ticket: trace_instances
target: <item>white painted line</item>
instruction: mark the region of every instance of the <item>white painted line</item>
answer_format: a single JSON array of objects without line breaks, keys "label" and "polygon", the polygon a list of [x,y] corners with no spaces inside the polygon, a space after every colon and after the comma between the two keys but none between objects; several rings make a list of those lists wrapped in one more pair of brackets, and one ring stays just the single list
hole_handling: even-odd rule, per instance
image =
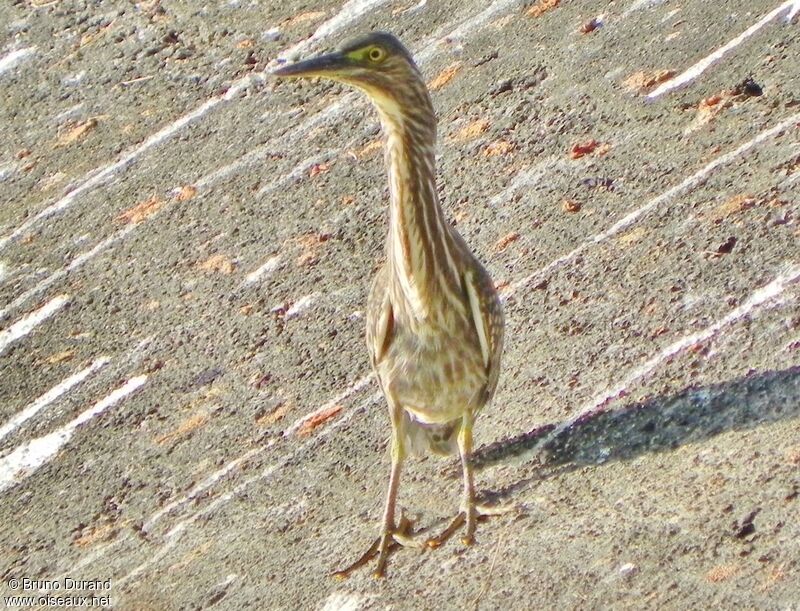
[{"label": "white painted line", "polygon": [[253,284],[261,281],[268,277],[276,270],[277,270],[281,263],[281,258],[277,255],[271,257],[263,264],[255,270],[247,275],[244,281],[245,285]]},{"label": "white painted line", "polygon": [[54,314],[66,304],[69,300],[69,295],[59,295],[38,309],[28,314],[7,328],[0,332],[0,355],[7,349],[9,345],[27,335],[37,326]]},{"label": "white painted line", "polygon": [[602,241],[626,228],[632,224],[642,215],[682,192],[698,185],[711,173],[719,167],[726,165],[730,163],[764,141],[780,134],[793,126],[797,129],[800,122],[800,113],[796,113],[773,127],[763,131],[750,140],[742,144],[735,149],[714,159],[700,170],[661,195],[653,199],[644,206],[632,212],[616,223],[606,231],[595,236],[592,241],[596,243]]},{"label": "white painted line", "polygon": [[[759,308],[779,296],[786,286],[800,279],[800,265],[790,265],[786,271],[770,283],[754,292],[748,300],[721,320],[698,333],[692,334],[674,343],[626,377],[623,383],[598,396],[575,416],[552,432],[532,450],[534,453],[576,422],[624,391],[630,384],[647,375],[659,365],[680,352],[712,337],[725,327],[753,314]],[[313,438],[284,457],[276,464],[267,466],[260,474],[248,478],[229,491],[217,497],[205,507],[175,524],[165,535],[165,541],[157,552],[127,574],[115,580],[117,584],[122,584],[137,576],[162,559],[173,549],[187,532],[189,527],[238,495],[253,484],[266,479],[279,472],[296,457],[317,443],[320,436],[324,437],[330,435],[371,404],[380,400],[382,396],[380,391],[376,391],[357,408],[351,410],[343,417],[321,431],[319,436]],[[371,380],[371,375],[364,377],[342,394],[330,401],[314,414],[322,412],[368,384]],[[306,416],[287,429],[283,436],[289,436],[313,416]],[[230,470],[224,468],[220,471],[226,473]]]},{"label": "white painted line", "polygon": [[[314,128],[354,107],[365,104],[364,97],[355,92],[344,94],[335,102],[305,120],[302,125],[293,128],[287,136],[284,145],[295,142]],[[270,143],[248,153],[239,159],[195,181],[194,185],[199,188],[211,186],[218,181],[259,161],[275,149]],[[258,197],[275,190],[300,177],[314,164],[325,162],[337,155],[346,146],[339,149],[327,151],[299,162],[289,174],[280,177],[264,187],[257,193]],[[494,3],[476,16],[465,21],[446,37],[462,37],[471,30],[483,25],[498,13],[514,5],[514,1],[503,0]],[[281,58],[292,58],[297,57],[308,49],[318,33],[320,38],[331,34],[338,26],[328,26],[329,31],[319,34],[325,29],[322,25],[315,35],[279,54]],[[417,63],[421,64],[428,60],[437,52],[439,39],[426,42],[416,54]],[[352,1],[341,9],[353,19],[360,15],[364,7],[370,8],[375,0],[364,1]],[[383,5],[385,0],[376,2]]]},{"label": "white painted line", "polygon": [[771,21],[784,14],[788,15],[788,19],[792,18],[800,8],[800,0],[787,0],[767,14],[760,20],[738,36],[695,64],[678,76],[662,84],[646,96],[651,101],[667,92],[682,86],[697,78],[713,64],[720,60],[727,53],[738,46],[761,29]]},{"label": "white painted line", "polygon": [[[272,439],[267,445],[250,450],[214,472],[191,490],[183,497],[169,504],[155,513],[143,523],[144,534],[150,534],[154,527],[164,516],[186,507],[243,463],[275,445],[276,439]],[[315,442],[313,438],[304,445],[292,451],[276,465],[270,465],[259,474],[248,478],[236,486],[233,491],[225,494],[215,500],[204,512],[199,511],[185,520],[189,524],[226,502],[254,483],[270,476]],[[343,401],[369,384],[374,376],[368,375],[314,412],[300,419],[283,433],[284,438],[289,436],[302,425],[316,415]],[[63,577],[91,564],[131,537],[129,533],[125,533],[104,546],[98,548],[71,566],[68,572],[61,575]],[[135,569],[124,578],[129,579],[137,575],[148,566],[162,558],[178,541],[177,536],[183,533],[186,524],[181,523],[171,529],[166,535],[168,539],[158,554]],[[350,411],[330,426],[320,432],[320,436],[327,436],[350,420],[354,414],[358,413],[368,405],[380,399],[382,395],[378,390],[360,406]]]},{"label": "white painted line", "polygon": [[[355,92],[344,94],[335,102],[308,118],[300,125],[295,127],[286,136],[284,145],[295,142],[319,125],[358,105],[365,104],[364,97]],[[227,177],[260,161],[274,149],[273,144],[267,144],[251,151],[232,163],[204,176],[193,183],[198,189],[208,187]],[[330,150],[299,162],[289,174],[279,177],[257,192],[258,197],[275,190],[300,177],[315,164],[327,161],[335,156],[348,146],[334,150]],[[463,36],[471,29],[481,26],[497,13],[506,9],[515,3],[508,0],[503,0],[494,3],[477,16],[466,20],[448,36]],[[322,25],[315,35],[279,54],[280,57],[295,57],[306,51],[319,33],[318,38],[329,35],[339,26],[328,26],[329,31],[319,35],[325,29]],[[353,19],[360,15],[364,7],[370,7],[375,0],[359,1],[349,3],[342,8],[342,12],[346,13]],[[429,59],[438,50],[438,39],[427,42],[417,54],[417,60],[420,64]],[[380,0],[376,4],[383,4],[386,0]]]},{"label": "white painted line", "polygon": [[90,366],[70,376],[42,395],[9,420],[6,424],[0,426],[0,440],[31,418],[48,405],[56,400],[82,382],[91,375],[106,365],[110,360],[104,356],[92,362]]},{"label": "white painted line", "polygon": [[374,374],[370,373],[360,379],[341,393],[324,404],[324,405],[313,412],[302,417],[289,426],[283,433],[284,438],[294,435],[303,425],[329,410],[370,385],[374,378]]},{"label": "white painted line", "polygon": [[2,57],[0,57],[0,75],[14,68],[27,59],[32,57],[36,50],[36,47],[28,47],[13,51]]},{"label": "white painted line", "polygon": [[696,172],[660,195],[652,199],[643,206],[629,213],[606,230],[586,239],[573,250],[520,280],[511,283],[503,292],[501,297],[504,301],[518,289],[525,286],[535,278],[543,276],[564,264],[574,259],[590,246],[605,240],[633,224],[644,214],[678,195],[695,187],[701,183],[714,171],[720,167],[729,164],[764,141],[778,135],[800,122],[800,113],[796,113],[773,127],[763,131],[750,140],[742,144],[735,149],[714,159]]},{"label": "white painted line", "polygon": [[635,383],[648,376],[659,367],[680,353],[714,337],[724,328],[753,315],[761,308],[778,298],[787,286],[800,280],[800,265],[794,263],[786,264],[785,270],[772,281],[753,292],[747,300],[724,317],[718,320],[701,331],[690,334],[677,340],[628,374],[622,381],[598,394],[573,416],[555,428],[530,451],[534,457],[539,451],[578,421],[606,407],[610,402],[619,397]]},{"label": "white painted line", "polygon": [[621,16],[622,19],[628,16],[632,13],[646,8],[649,9],[659,5],[664,4],[668,0],[635,0],[631,5]]},{"label": "white painted line", "polygon": [[24,443],[16,448],[6,456],[0,459],[0,492],[15,486],[25,479],[56,455],[59,451],[71,438],[77,428],[126,397],[144,385],[147,379],[147,375],[141,375],[131,379],[98,402],[91,408],[83,412],[67,424],[51,433]]},{"label": "white painted line", "polygon": [[[275,151],[275,147],[271,142],[249,152],[233,162],[214,171],[202,177],[192,184],[199,189],[206,188],[233,174],[241,171],[263,160],[266,156]],[[329,117],[338,115],[343,110],[350,107],[343,104],[344,100],[354,101],[355,95],[346,94],[344,99],[328,106],[323,110],[306,119],[303,124],[294,129],[283,138],[282,146],[286,147],[295,142]],[[260,190],[257,195],[260,196],[285,184],[291,180],[298,177],[315,163],[321,163],[327,161],[339,152],[338,150],[328,150],[321,154],[309,158],[300,162],[290,174],[282,176]]]},{"label": "white painted line", "polygon": [[136,225],[128,225],[97,244],[91,249],[80,254],[73,259],[66,267],[54,272],[33,287],[25,291],[4,308],[0,309],[0,320],[4,319],[14,310],[20,307],[31,298],[39,294],[72,271],[78,268],[114,243],[123,239],[135,229]]},{"label": "white painted line", "polygon": [[[461,40],[467,34],[483,26],[500,13],[518,5],[518,0],[496,0],[478,14],[462,22],[445,36],[444,39],[451,40]],[[426,61],[441,51],[436,41],[417,53],[417,59],[420,63]]]}]

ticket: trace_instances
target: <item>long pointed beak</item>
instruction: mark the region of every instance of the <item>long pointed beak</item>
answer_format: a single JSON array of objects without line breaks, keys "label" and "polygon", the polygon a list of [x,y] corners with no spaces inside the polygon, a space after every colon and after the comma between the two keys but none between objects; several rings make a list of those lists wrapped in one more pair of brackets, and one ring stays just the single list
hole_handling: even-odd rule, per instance
[{"label": "long pointed beak", "polygon": [[285,66],[273,71],[272,74],[278,77],[304,77],[325,76],[329,77],[345,68],[349,66],[349,61],[346,56],[338,52],[334,52],[326,55]]}]

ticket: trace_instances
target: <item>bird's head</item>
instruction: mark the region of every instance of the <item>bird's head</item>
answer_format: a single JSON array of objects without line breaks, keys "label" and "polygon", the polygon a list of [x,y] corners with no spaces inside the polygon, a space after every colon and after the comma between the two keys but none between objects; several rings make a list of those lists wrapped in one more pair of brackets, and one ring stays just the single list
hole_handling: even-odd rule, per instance
[{"label": "bird's head", "polygon": [[337,81],[356,87],[364,91],[383,114],[398,118],[398,113],[407,114],[411,107],[430,107],[429,97],[423,79],[409,52],[394,35],[383,32],[375,32],[344,44],[338,51],[282,67],[274,71],[273,75],[283,78],[319,77]]}]

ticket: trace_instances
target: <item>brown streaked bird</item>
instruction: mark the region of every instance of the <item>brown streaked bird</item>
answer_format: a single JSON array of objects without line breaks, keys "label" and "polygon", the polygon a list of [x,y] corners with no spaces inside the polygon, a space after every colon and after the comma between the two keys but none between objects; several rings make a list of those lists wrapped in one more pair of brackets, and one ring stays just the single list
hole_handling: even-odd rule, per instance
[{"label": "brown streaked bird", "polygon": [[[461,511],[446,532],[447,536],[466,522],[465,544],[472,544],[479,510],[476,504],[471,460],[473,424],[477,415],[492,397],[499,377],[505,319],[491,278],[455,229],[447,221],[438,200],[435,168],[436,118],[427,87],[408,50],[392,34],[377,32],[345,44],[339,51],[280,68],[273,73],[280,77],[321,77],[345,83],[364,91],[377,110],[386,140],[385,159],[390,185],[390,210],[385,263],[374,280],[368,300],[366,336],[370,360],[388,404],[392,430],[391,447],[391,473],[380,538],[357,562],[337,574],[344,576],[377,554],[376,576],[383,576],[392,541],[408,545],[407,523],[395,524],[395,513],[402,463],[410,450],[428,450],[444,456],[459,451],[463,472],[463,498]],[[427,541],[433,547],[444,539],[440,537]]]}]

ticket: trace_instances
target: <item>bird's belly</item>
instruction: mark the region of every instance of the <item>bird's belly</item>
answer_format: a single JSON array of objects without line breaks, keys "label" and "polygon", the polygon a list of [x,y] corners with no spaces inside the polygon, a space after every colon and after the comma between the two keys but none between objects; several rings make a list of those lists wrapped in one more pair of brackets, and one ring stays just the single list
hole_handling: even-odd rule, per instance
[{"label": "bird's belly", "polygon": [[487,379],[479,348],[447,336],[434,335],[422,337],[410,334],[398,334],[377,370],[384,388],[400,406],[411,414],[415,420],[429,424],[443,424],[462,417],[467,409],[474,410],[478,408]]}]

